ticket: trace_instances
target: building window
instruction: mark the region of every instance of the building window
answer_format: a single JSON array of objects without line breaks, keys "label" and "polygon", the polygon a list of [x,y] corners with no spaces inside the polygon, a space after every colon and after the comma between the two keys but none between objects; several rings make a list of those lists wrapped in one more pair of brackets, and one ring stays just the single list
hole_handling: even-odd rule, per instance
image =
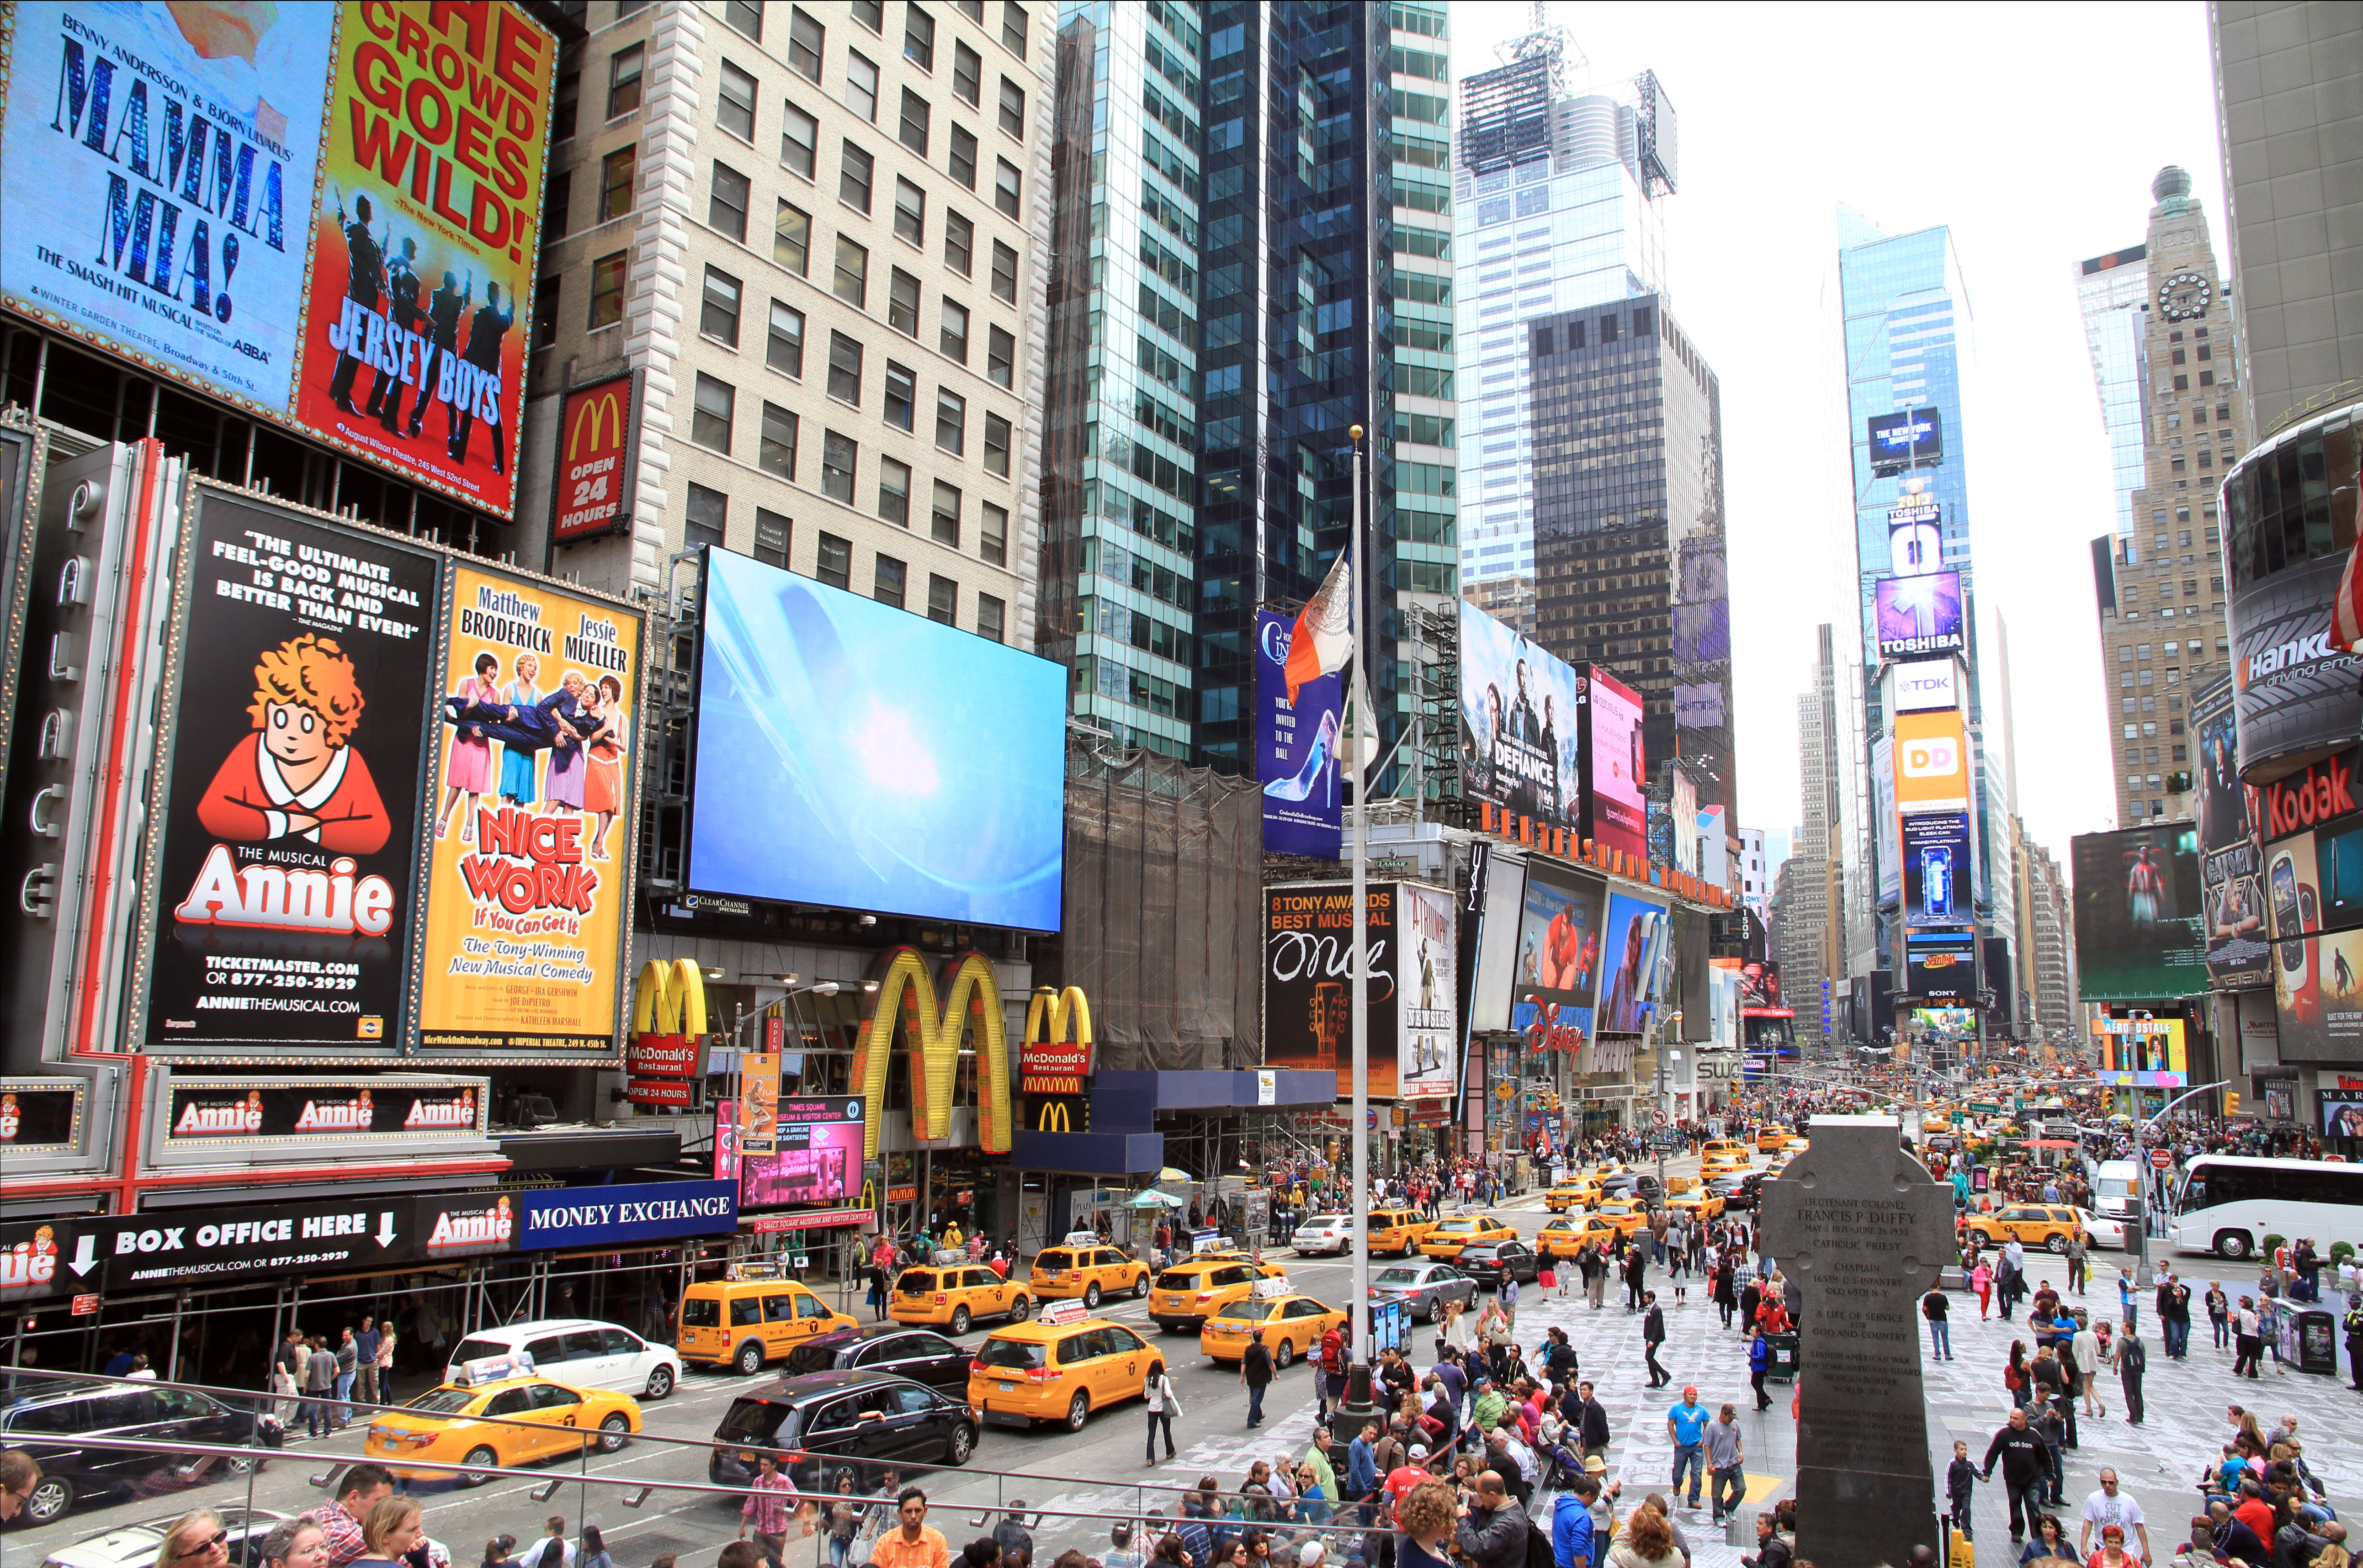
[{"label": "building window", "polygon": [[782,479],[794,480],[800,425],[799,416],[793,412],[766,402],[763,405],[758,463],[759,467]]},{"label": "building window", "polygon": [[944,355],[964,365],[968,360],[969,310],[948,296],[941,300],[939,347]]},{"label": "building window", "polygon": [[909,525],[909,499],[911,470],[907,464],[891,458],[882,457],[879,465],[877,513],[882,519],[906,528]]},{"label": "building window", "polygon": [[971,276],[973,236],[972,222],[961,215],[948,209],[945,217],[945,237],[944,259],[947,265],[963,277]]},{"label": "building window", "polygon": [[890,271],[890,288],[888,320],[890,327],[915,340],[918,336],[920,291],[917,280],[899,268],[892,268]]},{"label": "building window", "polygon": [[561,279],[556,275],[538,280],[534,300],[531,337],[532,347],[538,348],[549,347],[555,341],[558,332]]},{"label": "building window", "polygon": [[618,251],[594,260],[588,324],[589,329],[594,330],[616,324],[622,320],[628,252]]},{"label": "building window", "polygon": [[961,492],[958,488],[940,480],[934,482],[930,537],[957,550],[960,543]]},{"label": "building window", "polygon": [[804,321],[803,313],[777,300],[771,302],[770,322],[766,349],[766,363],[771,369],[800,379],[802,375]]},{"label": "building window", "polygon": [[877,602],[900,609],[904,607],[907,569],[904,562],[881,554],[875,558],[873,597]]},{"label": "building window", "polygon": [[976,632],[979,635],[998,643],[1004,641],[1004,602],[999,598],[980,593],[977,597]]},{"label": "building window", "polygon": [[601,169],[601,192],[596,221],[605,222],[625,215],[631,210],[637,167],[637,149],[636,145],[616,149],[603,158]]},{"label": "building window", "polygon": [[988,332],[988,378],[995,384],[1004,388],[1013,388],[1015,339],[1013,335],[998,326],[992,326]]},{"label": "building window", "polygon": [[784,569],[789,568],[792,533],[791,519],[761,508],[757,508],[752,554],[758,560]]},{"label": "building window", "polygon": [[872,33],[882,36],[883,25],[883,0],[852,0],[851,8],[854,18]]},{"label": "building window", "polygon": [[722,492],[691,482],[686,488],[684,513],[684,540],[692,547],[701,546],[726,547],[727,497]]},{"label": "building window", "polygon": [[815,575],[817,580],[840,589],[849,590],[851,545],[849,540],[822,532],[817,538]]},{"label": "building window", "polygon": [[996,159],[996,185],[994,200],[997,208],[1012,219],[1020,217],[1021,199],[1021,181],[1018,170],[1004,159]]},{"label": "building window", "polygon": [[735,348],[738,343],[741,284],[739,280],[709,265],[705,270],[701,311],[700,330],[703,335],[721,341]]},{"label": "building window", "polygon": [[751,143],[754,138],[757,79],[726,59],[721,65],[716,123],[724,130]]},{"label": "building window", "polygon": [[924,247],[925,193],[908,180],[897,178],[893,226],[895,235],[915,248]]},{"label": "building window", "polygon": [[606,117],[611,120],[637,112],[642,104],[645,44],[636,43],[616,52],[611,58]]},{"label": "building window", "polygon": [[915,398],[915,376],[908,368],[889,359],[884,373],[883,416],[888,424],[907,432],[914,428]]},{"label": "building window", "polygon": [[874,124],[877,117],[877,102],[880,81],[878,66],[858,51],[848,50],[846,105],[862,118]]},{"label": "building window", "polygon": [[928,102],[906,87],[902,93],[898,136],[902,143],[923,158],[927,155],[930,134],[931,113]]},{"label": "building window", "polygon": [[848,140],[843,144],[840,180],[840,199],[866,214],[871,211],[874,159],[871,155]]},{"label": "building window", "polygon": [[858,407],[860,403],[864,349],[861,343],[841,333],[831,331],[827,395]]},{"label": "building window", "polygon": [[783,127],[782,141],[782,161],[784,167],[808,180],[815,178],[817,127],[814,116],[791,104],[783,105]]},{"label": "building window", "polygon": [[815,83],[821,82],[825,36],[825,28],[799,6],[792,9],[788,55],[791,67]]},{"label": "building window", "polygon": [[996,240],[993,247],[990,288],[993,295],[1014,304],[1016,299],[1016,252],[1005,243]]},{"label": "building window", "polygon": [[561,237],[567,232],[571,210],[572,171],[569,171],[552,176],[549,182],[545,204],[545,237],[553,238]]},{"label": "building window", "polygon": [[951,177],[964,188],[971,190],[975,188],[978,147],[976,136],[955,122],[951,127],[949,140],[949,170]]},{"label": "building window", "polygon": [[700,371],[696,377],[691,436],[693,443],[725,453],[730,451],[735,391],[729,384]]},{"label": "building window", "polygon": [[1011,427],[1007,418],[987,412],[983,419],[983,464],[988,472],[1005,477],[1009,473]]},{"label": "building window", "polygon": [[1029,19],[1026,8],[1013,0],[1004,0],[1003,43],[1022,60],[1026,59],[1028,49]]},{"label": "building window", "polygon": [[716,160],[714,169],[708,221],[711,227],[742,243],[745,239],[749,191],[749,177]]},{"label": "building window", "polygon": [[763,0],[726,0],[724,14],[727,24],[753,41],[760,42],[763,17]]},{"label": "building window", "polygon": [[576,133],[581,91],[581,72],[566,72],[560,77],[556,87],[551,119],[552,140],[563,140],[571,138]]},{"label": "building window", "polygon": [[810,233],[810,217],[804,212],[783,201],[779,204],[775,219],[774,259],[777,263],[800,276],[807,273]]},{"label": "building window", "polygon": [[999,115],[1000,128],[1006,134],[1022,140],[1025,131],[1026,94],[1017,83],[1004,75],[1000,79]]},{"label": "building window", "polygon": [[935,24],[931,16],[915,5],[906,6],[906,18],[904,51],[904,57],[924,71],[932,72],[935,44]]},{"label": "building window", "polygon": [[938,447],[957,455],[964,454],[965,399],[945,389],[939,388],[936,443]]},{"label": "building window", "polygon": [[930,573],[927,615],[930,620],[948,625],[956,625],[958,587],[954,580]]},{"label": "building window", "polygon": [[837,296],[861,308],[866,308],[867,249],[841,232],[837,241],[833,290]]},{"label": "building window", "polygon": [[953,84],[956,96],[972,106],[981,106],[982,57],[965,42],[955,39],[953,56]]},{"label": "building window", "polygon": [[980,556],[986,563],[1006,567],[1007,547],[1008,513],[1005,508],[990,502],[981,503],[980,541]]},{"label": "building window", "polygon": [[858,444],[850,438],[833,431],[826,431],[825,436],[822,480],[824,493],[849,505],[852,503],[858,456]]}]

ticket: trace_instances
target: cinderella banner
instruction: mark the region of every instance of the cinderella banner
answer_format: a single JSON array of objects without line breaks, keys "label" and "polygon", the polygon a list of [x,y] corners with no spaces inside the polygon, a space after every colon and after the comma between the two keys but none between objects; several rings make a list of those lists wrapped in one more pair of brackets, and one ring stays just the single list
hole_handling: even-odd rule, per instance
[{"label": "cinderella banner", "polygon": [[1325,676],[1301,686],[1294,704],[1289,701],[1285,671],[1294,617],[1266,611],[1259,613],[1257,625],[1257,775],[1263,782],[1264,848],[1269,851],[1338,860],[1341,854],[1341,790],[1338,756],[1342,730],[1342,675]]}]

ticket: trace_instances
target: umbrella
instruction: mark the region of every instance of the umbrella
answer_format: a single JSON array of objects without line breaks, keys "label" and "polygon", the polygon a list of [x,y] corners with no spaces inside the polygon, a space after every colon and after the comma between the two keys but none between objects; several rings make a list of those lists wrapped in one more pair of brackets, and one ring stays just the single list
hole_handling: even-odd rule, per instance
[{"label": "umbrella", "polygon": [[1173,1167],[1168,1166],[1160,1170],[1157,1178],[1159,1181],[1170,1181],[1189,1182],[1194,1180],[1188,1173]]},{"label": "umbrella", "polygon": [[2079,1144],[2073,1140],[2039,1139],[2026,1141],[2024,1146],[2037,1149],[2056,1149],[2063,1150],[2078,1148]]},{"label": "umbrella", "polygon": [[1125,1208],[1139,1209],[1153,1209],[1160,1208],[1178,1208],[1182,1206],[1182,1200],[1170,1195],[1152,1189],[1138,1193],[1125,1204]]}]

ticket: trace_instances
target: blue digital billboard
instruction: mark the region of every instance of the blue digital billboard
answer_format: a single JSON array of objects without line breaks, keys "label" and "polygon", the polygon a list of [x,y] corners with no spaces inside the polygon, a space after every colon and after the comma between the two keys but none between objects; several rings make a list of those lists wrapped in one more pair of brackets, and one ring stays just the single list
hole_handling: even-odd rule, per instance
[{"label": "blue digital billboard", "polygon": [[1257,617],[1257,775],[1263,784],[1263,847],[1268,851],[1337,860],[1341,851],[1340,745],[1344,677],[1334,673],[1304,683],[1291,702],[1285,671],[1294,624],[1293,616],[1263,610]]},{"label": "blue digital billboard", "polygon": [[1621,892],[1611,892],[1607,904],[1602,960],[1608,967],[1594,1021],[1600,1033],[1640,1033],[1644,1021],[1657,1000],[1655,977],[1646,972],[1649,945],[1659,927],[1667,918],[1666,906]]},{"label": "blue digital billboard", "polygon": [[702,892],[1039,931],[1060,928],[1066,671],[1054,663],[748,558],[709,548],[704,574],[686,886]]}]

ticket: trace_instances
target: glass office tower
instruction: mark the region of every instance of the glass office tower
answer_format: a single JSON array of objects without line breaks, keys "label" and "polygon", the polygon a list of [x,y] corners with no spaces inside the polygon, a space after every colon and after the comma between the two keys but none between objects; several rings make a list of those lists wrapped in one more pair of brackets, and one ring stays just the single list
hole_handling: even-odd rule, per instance
[{"label": "glass office tower", "polygon": [[2145,426],[2147,404],[2144,355],[2147,284],[2147,247],[2137,245],[2074,264],[2077,295],[2110,453],[2116,536],[2130,539],[2134,531],[2133,496],[2145,483]]}]

